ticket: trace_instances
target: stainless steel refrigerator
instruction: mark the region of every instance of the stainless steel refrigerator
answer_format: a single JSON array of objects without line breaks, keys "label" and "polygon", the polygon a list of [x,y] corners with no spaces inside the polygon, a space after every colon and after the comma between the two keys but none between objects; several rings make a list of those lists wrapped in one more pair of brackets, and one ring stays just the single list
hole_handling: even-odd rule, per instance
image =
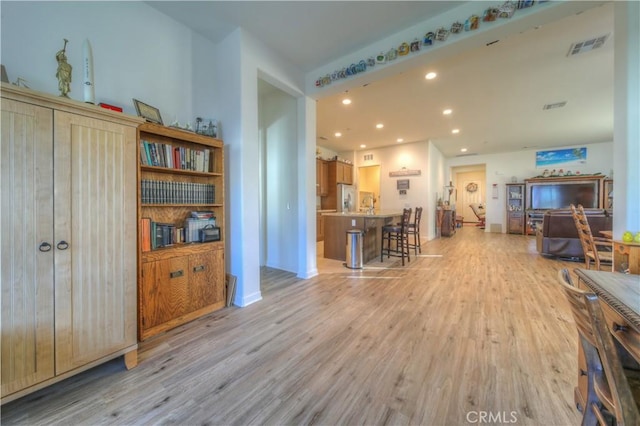
[{"label": "stainless steel refrigerator", "polygon": [[356,211],[357,204],[355,187],[351,185],[341,184],[337,184],[337,204],[336,208],[338,212],[352,212]]}]

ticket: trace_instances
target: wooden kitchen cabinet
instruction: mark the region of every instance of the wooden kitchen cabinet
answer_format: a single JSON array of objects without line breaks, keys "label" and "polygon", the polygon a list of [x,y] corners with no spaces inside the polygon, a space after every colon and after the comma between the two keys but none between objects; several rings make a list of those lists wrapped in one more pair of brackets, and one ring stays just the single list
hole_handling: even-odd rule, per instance
[{"label": "wooden kitchen cabinet", "polygon": [[2,314],[1,391],[2,403],[8,402],[108,360],[123,355],[128,369],[137,364],[136,318],[136,241],[131,236],[136,234],[136,128],[141,119],[72,100],[2,84],[1,188],[3,224],[1,231]]},{"label": "wooden kitchen cabinet", "polygon": [[[224,229],[225,225],[224,192],[224,146],[221,140],[181,130],[146,122],[138,127],[139,175],[138,221],[142,224],[147,223],[171,227],[171,240],[149,247],[150,243],[145,244],[144,239],[154,237],[144,230],[139,234],[138,317],[138,337],[141,341],[224,307],[226,303]],[[215,225],[219,231],[219,240],[201,243],[181,239],[187,232],[185,223],[194,211],[208,212],[215,217]],[[139,154],[147,155],[145,150],[153,148],[158,152],[173,153],[175,160],[171,163],[166,161],[169,155],[165,155],[165,162],[149,163],[150,155],[145,162]],[[157,188],[155,198],[143,189],[143,182]]]},{"label": "wooden kitchen cabinet", "polygon": [[327,161],[319,159],[316,159],[316,196],[324,196],[328,195],[329,187],[329,165]]},{"label": "wooden kitchen cabinet", "polygon": [[353,184],[353,164],[348,164],[338,160],[334,160],[329,162],[329,185],[335,178],[335,184]]},{"label": "wooden kitchen cabinet", "polygon": [[316,241],[323,241],[324,239],[324,218],[321,213],[317,213],[316,224]]}]

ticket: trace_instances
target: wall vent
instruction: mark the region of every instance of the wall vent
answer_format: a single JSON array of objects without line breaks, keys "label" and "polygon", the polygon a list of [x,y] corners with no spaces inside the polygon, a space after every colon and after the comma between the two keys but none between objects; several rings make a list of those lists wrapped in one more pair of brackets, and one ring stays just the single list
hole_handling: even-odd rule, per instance
[{"label": "wall vent", "polygon": [[602,47],[610,35],[608,34],[587,40],[574,43],[570,46],[567,56],[571,56],[593,50]]},{"label": "wall vent", "polygon": [[549,104],[545,104],[543,107],[543,110],[547,110],[551,109],[560,108],[564,107],[567,103],[567,101],[561,101],[563,102],[558,102]]},{"label": "wall vent", "polygon": [[473,156],[477,155],[477,153],[467,153],[463,154],[460,154],[456,155],[456,157],[460,157]]},{"label": "wall vent", "polygon": [[367,154],[363,156],[364,160],[365,161],[369,161],[373,160],[373,154]]}]

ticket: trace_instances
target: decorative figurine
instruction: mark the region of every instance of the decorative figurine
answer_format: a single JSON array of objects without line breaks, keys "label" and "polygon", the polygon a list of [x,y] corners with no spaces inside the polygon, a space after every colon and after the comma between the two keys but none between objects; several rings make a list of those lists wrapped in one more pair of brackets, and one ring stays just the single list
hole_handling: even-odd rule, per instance
[{"label": "decorative figurine", "polygon": [[70,92],[70,85],[72,78],[72,66],[67,63],[66,51],[66,47],[68,40],[64,38],[64,45],[62,49],[56,53],[56,58],[58,65],[56,76],[59,82],[59,89],[61,93],[61,97],[68,97],[68,93]]}]

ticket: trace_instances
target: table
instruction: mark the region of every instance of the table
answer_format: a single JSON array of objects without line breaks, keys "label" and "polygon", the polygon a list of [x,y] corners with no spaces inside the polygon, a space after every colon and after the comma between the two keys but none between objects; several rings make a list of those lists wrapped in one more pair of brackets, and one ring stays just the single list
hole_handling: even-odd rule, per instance
[{"label": "table", "polygon": [[[578,287],[596,294],[599,298],[607,327],[611,332],[613,336],[622,346],[631,357],[640,363],[640,275],[624,274],[615,272],[575,269],[574,271],[579,278]],[[578,364],[578,384],[575,395],[575,402],[581,407],[585,406],[587,391],[587,376],[580,373],[587,370],[581,345],[579,345]]]}]

